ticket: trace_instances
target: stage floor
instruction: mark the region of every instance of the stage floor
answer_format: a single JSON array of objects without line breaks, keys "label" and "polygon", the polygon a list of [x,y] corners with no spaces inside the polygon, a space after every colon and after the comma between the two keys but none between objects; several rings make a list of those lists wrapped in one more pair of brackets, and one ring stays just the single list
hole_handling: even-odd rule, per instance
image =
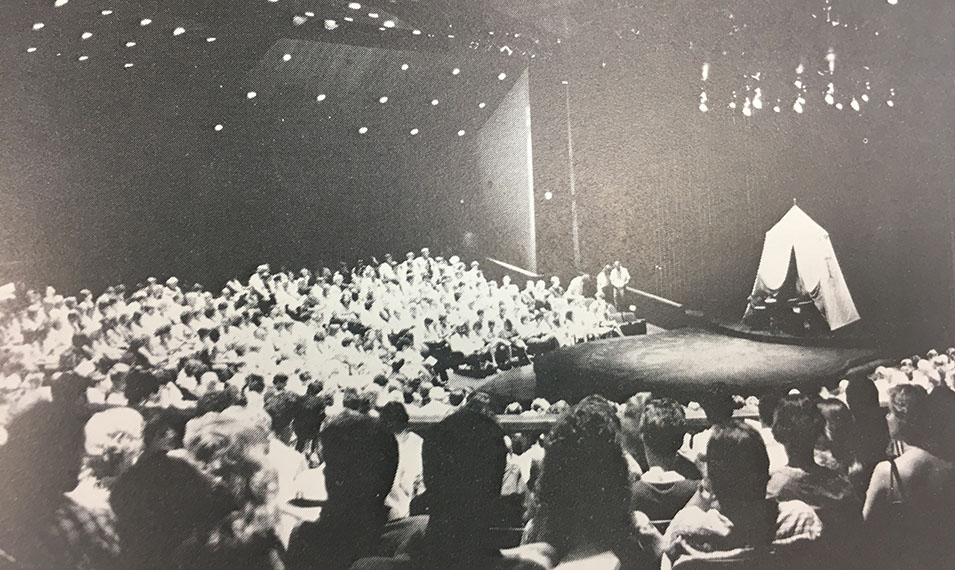
[{"label": "stage floor", "polygon": [[615,401],[624,401],[638,391],[652,391],[685,400],[697,398],[704,386],[717,382],[724,382],[740,395],[758,395],[774,389],[791,389],[817,390],[822,385],[835,385],[849,370],[874,361],[878,352],[872,348],[827,347],[785,344],[737,337],[697,328],[687,328],[653,334],[596,341],[560,349],[538,358],[533,365],[511,370],[480,380],[454,376],[451,381],[451,387],[468,387],[485,391],[499,401],[527,401],[539,395],[552,402],[561,399],[573,402],[591,393],[600,393]]}]

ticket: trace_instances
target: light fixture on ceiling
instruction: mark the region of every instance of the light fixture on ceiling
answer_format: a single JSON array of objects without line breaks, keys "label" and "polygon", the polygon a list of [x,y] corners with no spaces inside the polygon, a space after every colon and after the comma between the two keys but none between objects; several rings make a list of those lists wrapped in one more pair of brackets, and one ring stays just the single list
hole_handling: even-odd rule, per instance
[{"label": "light fixture on ceiling", "polygon": [[286,53],[282,56],[282,60],[285,62],[287,62],[291,60],[292,58],[291,54],[287,53]]},{"label": "light fixture on ceiling", "polygon": [[128,41],[127,43],[126,41],[125,47],[129,48],[133,47],[137,45],[135,41]]},{"label": "light fixture on ceiling", "polygon": [[145,18],[140,21],[140,25],[143,26],[147,26],[151,24],[152,22],[152,20],[148,18]]},{"label": "light fixture on ceiling", "polygon": [[506,78],[506,73],[502,72],[498,75],[498,79],[501,80],[507,79]]},{"label": "light fixture on ceiling", "polygon": [[414,128],[410,130],[410,135],[414,136],[418,134],[420,129]]},{"label": "light fixture on ceiling", "polygon": [[173,34],[174,36],[178,36],[184,34],[186,30],[182,27],[178,27],[173,30]]},{"label": "light fixture on ceiling", "polygon": [[396,25],[394,21],[392,20],[387,20],[383,22],[383,26],[386,28],[394,28]]},{"label": "light fixture on ceiling", "polygon": [[358,130],[359,134],[365,134],[368,132],[368,128],[363,126],[364,127],[359,128]]},{"label": "light fixture on ceiling", "polygon": [[438,99],[434,99],[431,101],[431,105],[433,106],[437,106],[439,104],[439,100]]},{"label": "light fixture on ceiling", "polygon": [[415,28],[412,32],[413,35],[421,35],[422,32],[420,30],[416,29]]},{"label": "light fixture on ceiling", "polygon": [[38,22],[33,24],[32,28],[34,31],[38,31],[44,28],[45,24],[41,22]]},{"label": "light fixture on ceiling", "polygon": [[92,37],[93,34],[89,32],[85,32],[81,35],[81,39],[84,40],[86,40]]},{"label": "light fixture on ceiling", "polygon": [[544,194],[545,201],[546,200],[551,200],[553,197],[553,193],[550,191],[546,191]]},{"label": "light fixture on ceiling", "polygon": [[82,55],[78,57],[78,61],[83,62],[88,60],[89,58],[89,57],[85,55]]},{"label": "light fixture on ceiling", "polygon": [[486,105],[486,103],[482,102],[477,106],[481,109],[484,109]]},{"label": "light fixture on ceiling", "polygon": [[214,126],[214,130],[217,131],[222,131],[224,127],[223,126],[222,124],[217,124]]},{"label": "light fixture on ceiling", "polygon": [[348,8],[352,9],[353,10],[357,10],[361,9],[361,4],[356,2],[352,2],[348,4]]},{"label": "light fixture on ceiling", "polygon": [[379,14],[375,12],[371,12],[367,14],[369,18],[375,19],[379,18]]},{"label": "light fixture on ceiling", "polygon": [[338,24],[336,20],[332,19],[325,19],[323,23],[325,29],[330,31],[338,28]]},{"label": "light fixture on ceiling", "polygon": [[28,52],[26,53],[33,53],[38,49],[35,47],[28,47],[26,51]]},{"label": "light fixture on ceiling", "polygon": [[321,102],[325,100],[326,99],[326,95],[324,94],[320,94],[316,97],[316,101],[318,102]]},{"label": "light fixture on ceiling", "polygon": [[112,15],[113,14],[113,10],[107,9],[105,9],[101,11],[101,15],[106,16]]},{"label": "light fixture on ceiling", "polygon": [[403,63],[401,66],[401,70],[405,71],[409,69],[409,65],[407,63]]},{"label": "light fixture on ceiling", "polygon": [[459,75],[460,73],[460,69],[458,68],[454,68],[452,71],[452,75]]},{"label": "light fixture on ceiling", "polygon": [[379,103],[383,104],[388,102],[389,98],[387,96],[383,96],[379,98]]},{"label": "light fixture on ceiling", "polygon": [[459,130],[457,133],[458,136],[461,137],[465,135],[465,130],[461,129],[463,130]]},{"label": "light fixture on ceiling", "polygon": [[258,94],[254,91],[250,91],[246,94],[248,100],[249,99],[254,99],[257,95]]}]

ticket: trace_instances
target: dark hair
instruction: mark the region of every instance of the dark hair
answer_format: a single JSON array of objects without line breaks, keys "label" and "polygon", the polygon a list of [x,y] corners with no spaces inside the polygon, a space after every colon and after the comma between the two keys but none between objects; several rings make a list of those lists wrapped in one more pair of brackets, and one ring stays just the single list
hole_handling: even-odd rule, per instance
[{"label": "dark hair", "polygon": [[682,445],[686,429],[686,417],[682,406],[676,401],[670,398],[650,399],[644,406],[640,426],[640,431],[644,445],[654,452],[665,457],[671,457],[676,454]]},{"label": "dark hair", "polygon": [[299,396],[293,393],[285,391],[281,391],[271,396],[265,403],[265,410],[269,415],[271,419],[271,430],[277,434],[281,434],[285,430],[290,427],[299,409]]},{"label": "dark hair", "polygon": [[888,406],[890,414],[894,417],[896,428],[893,438],[915,445],[924,445],[926,439],[929,434],[927,428],[928,402],[928,395],[923,387],[913,384],[900,384],[890,389]]},{"label": "dark hair", "polygon": [[789,456],[812,451],[823,432],[825,425],[825,420],[818,408],[814,399],[802,394],[791,394],[782,397],[775,410],[772,431],[774,438],[785,447]]},{"label": "dark hair", "polygon": [[775,411],[781,397],[781,394],[775,391],[769,391],[761,396],[759,399],[758,408],[758,414],[762,425],[768,427],[773,425]]},{"label": "dark hair", "polygon": [[329,422],[322,430],[320,436],[325,462],[325,475],[330,499],[359,500],[369,500],[382,504],[391,489],[397,468],[398,456],[397,442],[392,434],[385,431],[379,423],[367,415],[345,410]]},{"label": "dark hair", "polygon": [[736,405],[728,386],[722,382],[717,382],[709,386],[701,399],[700,404],[704,411],[708,421],[712,424],[728,421],[732,418]]},{"label": "dark hair", "polygon": [[538,511],[535,517],[535,526],[539,524],[542,540],[553,546],[561,557],[567,554],[573,545],[583,542],[597,547],[614,549],[621,548],[634,531],[631,518],[628,468],[619,441],[619,423],[614,406],[602,396],[592,395],[582,400],[559,419],[548,435],[542,468],[537,484]]},{"label": "dark hair", "polygon": [[187,417],[172,410],[166,409],[161,409],[146,420],[143,432],[143,440],[146,450],[155,449],[162,439],[172,432],[172,439],[164,450],[177,449],[182,447]]},{"label": "dark hair", "polygon": [[492,401],[490,395],[484,392],[473,392],[464,404],[465,408],[475,411],[479,413],[493,417],[495,415],[492,405]]},{"label": "dark hair", "polygon": [[708,442],[706,459],[707,465],[707,476],[712,490],[721,504],[743,501],[758,501],[765,498],[769,474],[769,459],[763,439],[755,429],[742,422],[734,420],[723,424],[716,425]]},{"label": "dark hair", "polygon": [[847,472],[857,464],[856,452],[860,447],[858,439],[858,432],[849,408],[841,400],[833,398],[819,400],[817,405],[825,421],[823,437],[819,439],[818,447],[828,450],[837,463]]},{"label": "dark hair", "polygon": [[448,403],[452,406],[456,407],[462,404],[465,398],[464,392],[460,390],[455,390],[450,393],[448,399]]},{"label": "dark hair", "polygon": [[264,379],[261,375],[257,374],[249,374],[246,381],[247,390],[260,393],[264,391],[265,385]]},{"label": "dark hair", "polygon": [[233,386],[227,385],[221,390],[211,391],[203,395],[197,400],[196,407],[196,418],[210,412],[221,412],[230,407],[237,405],[243,405],[246,403],[243,395]]},{"label": "dark hair", "polygon": [[142,370],[134,369],[127,373],[125,380],[124,395],[131,407],[140,406],[153,395],[157,393],[161,386],[161,382],[155,375]]},{"label": "dark hair", "polygon": [[393,433],[397,433],[407,429],[409,422],[409,416],[405,407],[402,403],[392,401],[383,405],[379,412],[379,420],[385,428]]},{"label": "dark hair", "polygon": [[212,481],[187,461],[160,454],[144,457],[120,477],[112,487],[110,503],[116,518],[116,529],[121,545],[121,567],[155,570],[171,567],[173,554],[180,545],[190,537],[205,537],[218,519],[231,509],[225,498],[215,496]]},{"label": "dark hair", "polygon": [[878,389],[873,381],[865,377],[857,377],[850,380],[846,388],[846,402],[855,417],[866,410],[879,409],[880,405],[879,398]]},{"label": "dark hair", "polygon": [[494,418],[474,410],[462,409],[446,417],[429,431],[423,443],[422,452],[425,486],[430,497],[432,510],[444,513],[456,512],[474,516],[487,512],[490,502],[499,497],[506,461],[506,448],[504,442],[504,433]]}]

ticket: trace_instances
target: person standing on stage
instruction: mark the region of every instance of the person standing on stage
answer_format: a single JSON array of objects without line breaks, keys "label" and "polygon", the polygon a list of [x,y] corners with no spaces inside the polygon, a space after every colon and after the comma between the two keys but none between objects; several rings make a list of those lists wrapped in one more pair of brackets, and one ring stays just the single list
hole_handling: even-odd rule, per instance
[{"label": "person standing on stage", "polygon": [[597,274],[596,279],[596,289],[595,298],[598,293],[603,293],[605,298],[609,295],[610,279],[609,277],[611,266],[606,264]]},{"label": "person standing on stage", "polygon": [[624,304],[625,296],[625,289],[631,278],[628,270],[622,266],[619,260],[614,262],[609,278],[613,291],[613,303],[617,311],[621,311]]}]

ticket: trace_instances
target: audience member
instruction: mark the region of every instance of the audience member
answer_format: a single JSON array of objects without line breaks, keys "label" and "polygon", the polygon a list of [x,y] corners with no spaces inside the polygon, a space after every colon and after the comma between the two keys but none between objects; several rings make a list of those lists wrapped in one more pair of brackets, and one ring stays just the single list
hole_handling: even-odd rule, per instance
[{"label": "audience member", "polygon": [[[766,498],[769,478],[769,460],[762,438],[755,429],[741,422],[729,421],[715,425],[706,450],[706,469],[709,488],[713,494],[713,509],[705,510],[690,504],[674,517],[663,538],[664,551],[674,563],[684,556],[694,557],[706,554],[711,559],[722,555],[732,558],[760,549],[774,548],[778,556],[796,556],[799,546],[819,539],[823,525],[811,507],[800,501],[780,501]],[[793,567],[784,563],[780,567]]]},{"label": "audience member", "polygon": [[875,467],[867,494],[863,512],[869,541],[872,565],[902,569],[955,567],[955,554],[951,540],[955,532],[955,466],[933,454],[925,447],[931,436],[927,417],[930,412],[927,394],[923,388],[910,384],[901,384],[890,389],[888,423],[891,436],[904,449],[900,455]]},{"label": "audience member", "polygon": [[684,409],[678,402],[669,398],[650,399],[644,406],[640,427],[640,433],[649,468],[631,488],[633,510],[640,511],[647,515],[651,520],[669,520],[686,505],[699,486],[699,481],[688,479],[676,471],[675,466],[679,457],[678,453],[686,431],[686,421]]},{"label": "audience member", "polygon": [[404,405],[399,402],[388,402],[379,411],[379,417],[382,427],[394,435],[398,446],[398,467],[391,490],[384,503],[389,508],[389,521],[409,517],[411,501],[423,492],[422,438],[408,429],[409,417]]}]

